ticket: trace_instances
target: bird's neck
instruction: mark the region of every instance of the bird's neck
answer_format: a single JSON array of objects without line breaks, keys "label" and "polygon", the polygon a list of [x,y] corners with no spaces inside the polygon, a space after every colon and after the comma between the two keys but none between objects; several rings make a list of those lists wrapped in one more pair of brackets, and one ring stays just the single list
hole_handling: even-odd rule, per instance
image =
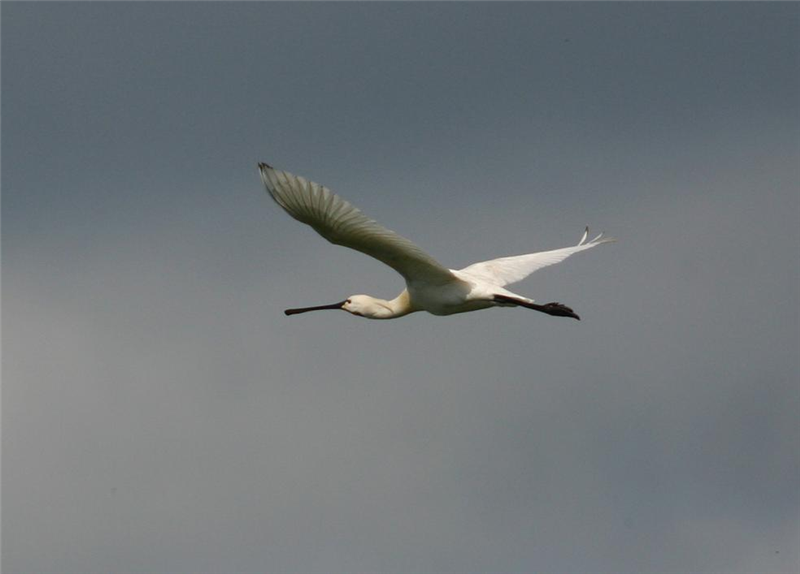
[{"label": "bird's neck", "polygon": [[375,298],[376,305],[373,312],[369,318],[378,319],[389,319],[401,317],[414,311],[408,291],[404,290],[400,295],[390,301]]}]

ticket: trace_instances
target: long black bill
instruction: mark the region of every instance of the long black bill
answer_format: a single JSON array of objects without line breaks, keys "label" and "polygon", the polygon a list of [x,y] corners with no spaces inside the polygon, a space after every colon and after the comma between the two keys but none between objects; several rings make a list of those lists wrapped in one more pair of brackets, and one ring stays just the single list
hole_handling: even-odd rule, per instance
[{"label": "long black bill", "polygon": [[338,303],[326,305],[308,307],[302,308],[288,309],[284,311],[286,316],[297,314],[313,311],[331,309],[341,309],[346,302],[347,301],[343,301]]}]

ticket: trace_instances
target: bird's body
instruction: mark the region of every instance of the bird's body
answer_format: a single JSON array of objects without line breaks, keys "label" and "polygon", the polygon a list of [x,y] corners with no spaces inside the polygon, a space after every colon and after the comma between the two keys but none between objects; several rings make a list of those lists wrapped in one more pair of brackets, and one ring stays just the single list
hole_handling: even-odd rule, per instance
[{"label": "bird's body", "polygon": [[393,300],[384,300],[365,295],[353,295],[346,300],[335,304],[285,310],[287,315],[325,309],[342,309],[355,315],[373,319],[390,319],[421,311],[442,316],[499,306],[510,307],[521,306],[552,315],[579,318],[570,308],[559,303],[537,304],[531,299],[506,290],[505,285],[519,281],[538,269],[560,262],[572,254],[614,240],[601,238],[602,234],[587,242],[588,228],[577,245],[556,250],[502,258],[476,263],[460,270],[447,269],[411,242],[363,215],[358,209],[320,185],[260,163],[259,167],[262,180],[273,199],[294,218],[309,225],[330,242],[360,251],[389,265],[404,277],[407,287]]},{"label": "bird's body", "polygon": [[[379,303],[392,310],[392,314],[388,316],[380,316],[372,318],[394,318],[418,311],[425,311],[434,315],[443,316],[491,307],[493,303],[489,301],[482,286],[455,281],[439,285],[434,288],[424,283],[417,283],[411,282],[394,300]],[[454,276],[458,279],[458,271],[453,271]]]}]

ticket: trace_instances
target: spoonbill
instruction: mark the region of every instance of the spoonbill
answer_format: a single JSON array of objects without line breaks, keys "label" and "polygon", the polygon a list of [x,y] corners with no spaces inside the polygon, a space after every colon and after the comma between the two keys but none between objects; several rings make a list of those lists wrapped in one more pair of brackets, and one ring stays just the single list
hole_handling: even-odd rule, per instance
[{"label": "spoonbill", "polygon": [[538,269],[558,263],[573,254],[614,240],[600,235],[587,242],[588,226],[577,245],[554,250],[501,258],[476,263],[459,270],[448,269],[407,239],[389,230],[363,214],[360,210],[325,187],[299,176],[258,163],[261,179],[272,198],[293,218],[310,226],[329,242],[362,252],[390,266],[405,279],[406,287],[395,299],[385,300],[361,294],[351,296],[337,303],[284,310],[286,316],[318,310],[341,309],[354,315],[371,319],[393,319],[418,311],[426,311],[435,315],[448,315],[493,307],[523,307],[554,316],[581,319],[572,309],[558,302],[536,304],[534,300],[507,290],[503,286],[520,281]]}]

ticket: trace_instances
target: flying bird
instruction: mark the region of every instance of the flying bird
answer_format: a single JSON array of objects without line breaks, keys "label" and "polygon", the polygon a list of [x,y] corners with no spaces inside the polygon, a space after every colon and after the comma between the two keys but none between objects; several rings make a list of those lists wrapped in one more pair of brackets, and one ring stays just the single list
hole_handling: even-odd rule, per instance
[{"label": "flying bird", "polygon": [[599,235],[588,242],[588,226],[577,245],[549,251],[500,258],[476,263],[459,270],[448,269],[407,239],[389,230],[366,216],[358,209],[323,186],[287,172],[276,169],[264,163],[258,163],[261,178],[271,197],[293,218],[310,226],[329,242],[362,252],[390,266],[405,279],[406,287],[395,299],[385,300],[362,294],[349,296],[346,300],[332,304],[284,310],[286,316],[325,309],[341,309],[357,316],[373,319],[393,319],[418,311],[423,311],[442,316],[494,307],[523,307],[554,316],[581,319],[572,309],[558,302],[536,304],[534,300],[506,290],[504,286],[520,281],[538,269],[558,263],[573,254],[615,240]]}]

